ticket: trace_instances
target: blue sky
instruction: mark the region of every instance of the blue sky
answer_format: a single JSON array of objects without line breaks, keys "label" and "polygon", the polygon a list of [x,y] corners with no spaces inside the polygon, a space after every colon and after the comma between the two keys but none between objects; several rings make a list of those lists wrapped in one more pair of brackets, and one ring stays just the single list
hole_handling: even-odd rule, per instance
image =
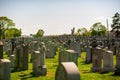
[{"label": "blue sky", "polygon": [[106,18],[108,18],[109,22],[109,26],[110,28],[111,21],[111,17],[117,12],[119,12],[120,14],[120,0],[0,0],[0,16],[6,16],[11,19],[16,23],[16,27],[22,29],[23,35],[27,35],[36,33],[38,29],[42,29],[45,31],[45,35],[54,35],[58,34],[71,33],[71,30],[74,26],[76,30],[76,32],[78,28],[86,27],[88,29],[96,22],[102,22],[102,24],[106,25]]}]

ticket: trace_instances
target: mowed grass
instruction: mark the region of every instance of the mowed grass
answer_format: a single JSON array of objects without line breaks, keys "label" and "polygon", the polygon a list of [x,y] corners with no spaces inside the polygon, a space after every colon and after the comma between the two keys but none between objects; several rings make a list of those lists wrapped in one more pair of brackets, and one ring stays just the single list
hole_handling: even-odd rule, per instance
[{"label": "mowed grass", "polygon": [[[32,70],[32,63],[29,62],[29,69],[24,71],[15,72],[11,73],[11,80],[55,80],[55,72],[57,68],[58,64],[58,52],[57,55],[54,57],[56,58],[46,59],[47,73],[47,75],[46,76],[42,76],[36,77],[31,74]],[[80,72],[81,80],[120,80],[120,76],[113,76],[114,73],[113,72],[105,73],[106,74],[95,73],[91,72],[90,69],[92,65],[90,64],[86,64],[84,63],[85,59],[85,52],[84,52],[82,53],[81,54],[81,58],[78,58],[78,67]],[[114,57],[114,65],[115,63],[115,55]]]}]

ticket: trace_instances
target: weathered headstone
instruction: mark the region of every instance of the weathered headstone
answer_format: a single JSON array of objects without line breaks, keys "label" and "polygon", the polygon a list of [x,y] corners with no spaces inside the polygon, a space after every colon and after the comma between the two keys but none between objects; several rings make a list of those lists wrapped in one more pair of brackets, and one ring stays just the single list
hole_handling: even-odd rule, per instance
[{"label": "weathered headstone", "polygon": [[118,53],[116,55],[116,66],[115,73],[113,74],[118,75],[120,75],[120,45],[118,48]]},{"label": "weathered headstone", "polygon": [[6,59],[0,59],[0,80],[10,80],[10,61]]},{"label": "weathered headstone", "polygon": [[14,65],[15,61],[14,63],[15,59],[15,56],[14,55],[10,55],[11,67],[12,68],[14,68]]},{"label": "weathered headstone", "polygon": [[59,64],[61,64],[61,62],[74,62],[77,66],[78,64],[78,55],[76,51],[72,50],[63,50],[65,51],[61,51],[59,54]]},{"label": "weathered headstone", "polygon": [[113,62],[113,52],[109,50],[108,50],[104,52],[103,55],[103,67],[102,72],[110,72],[114,71]]},{"label": "weathered headstone", "polygon": [[3,59],[3,48],[2,35],[2,28],[0,24],[0,59]]},{"label": "weathered headstone", "polygon": [[33,56],[33,62],[32,60],[33,64],[33,73],[37,76],[41,75],[40,74],[39,70],[40,62],[40,52],[38,51],[34,51]]},{"label": "weathered headstone", "polygon": [[87,46],[86,49],[86,58],[85,63],[91,63],[92,61],[92,47],[91,46]]},{"label": "weathered headstone", "polygon": [[46,53],[46,58],[54,58],[55,54],[56,54],[57,46],[56,48],[55,43],[51,42],[52,43],[47,43],[46,48],[47,48]]},{"label": "weathered headstone", "polygon": [[40,64],[39,68],[40,72],[40,75],[46,75],[47,73],[47,68],[45,64],[45,60],[46,56],[45,57],[46,53],[45,55],[46,49],[44,42],[41,42],[39,50],[40,52]]},{"label": "weathered headstone", "polygon": [[62,62],[57,69],[56,72],[55,76],[55,80],[80,80],[80,75],[79,70],[74,62]]},{"label": "weathered headstone", "polygon": [[68,45],[68,49],[75,50],[77,53],[79,57],[81,52],[80,47],[81,49],[80,43],[75,41],[71,41],[69,47]]},{"label": "weathered headstone", "polygon": [[92,48],[92,64],[91,71],[94,72],[100,72],[102,68],[101,64],[102,66],[102,49],[99,47],[95,47],[97,48]]}]

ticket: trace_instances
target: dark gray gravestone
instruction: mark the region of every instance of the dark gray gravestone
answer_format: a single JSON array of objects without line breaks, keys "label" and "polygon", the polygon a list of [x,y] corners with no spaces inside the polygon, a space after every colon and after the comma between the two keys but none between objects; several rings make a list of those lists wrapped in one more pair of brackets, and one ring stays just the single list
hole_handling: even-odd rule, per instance
[{"label": "dark gray gravestone", "polygon": [[3,59],[3,44],[1,40],[0,41],[0,59]]},{"label": "dark gray gravestone", "polygon": [[94,72],[101,72],[102,66],[102,49],[99,47],[95,47],[97,48],[92,48],[92,64],[91,71]]},{"label": "dark gray gravestone", "polygon": [[54,57],[56,53],[57,47],[56,48],[55,43],[51,42],[52,43],[47,43],[46,46],[47,50],[46,51],[46,58],[54,58]]},{"label": "dark gray gravestone", "polygon": [[102,72],[113,72],[114,71],[113,62],[113,52],[109,50],[108,50],[104,52],[103,55],[103,67]]},{"label": "dark gray gravestone", "polygon": [[91,63],[92,61],[92,47],[91,46],[87,46],[86,49],[86,58],[85,63]]},{"label": "dark gray gravestone", "polygon": [[2,29],[1,28],[2,28],[0,24],[0,60],[1,59],[3,59],[3,48],[2,35]]},{"label": "dark gray gravestone", "polygon": [[6,59],[0,59],[0,80],[10,80],[10,61]]},{"label": "dark gray gravestone", "polygon": [[46,75],[47,73],[47,69],[45,64],[45,60],[46,56],[45,57],[46,53],[45,55],[46,49],[44,42],[41,42],[39,50],[40,52],[40,64],[39,68],[40,72],[40,75]]},{"label": "dark gray gravestone", "polygon": [[10,55],[11,67],[12,68],[14,68],[15,58],[15,56],[14,55]]},{"label": "dark gray gravestone", "polygon": [[57,69],[56,72],[55,76],[55,80],[80,80],[80,75],[79,70],[74,62],[62,62]]},{"label": "dark gray gravestone", "polygon": [[74,62],[77,66],[78,64],[78,55],[76,51],[72,50],[64,50],[66,51],[61,51],[59,54],[59,64],[61,64],[61,62]]},{"label": "dark gray gravestone", "polygon": [[114,74],[116,75],[120,75],[120,45],[118,48],[118,53],[116,55],[116,69]]},{"label": "dark gray gravestone", "polygon": [[14,68],[15,70],[21,68],[19,67],[20,65],[20,57],[21,51],[20,46],[17,46],[15,49],[15,53],[14,56],[15,54],[15,59]]},{"label": "dark gray gravestone", "polygon": [[34,76],[39,76],[40,74],[39,68],[40,64],[40,52],[38,51],[34,51],[33,56],[33,62],[32,60],[33,64],[33,73],[36,75]]}]

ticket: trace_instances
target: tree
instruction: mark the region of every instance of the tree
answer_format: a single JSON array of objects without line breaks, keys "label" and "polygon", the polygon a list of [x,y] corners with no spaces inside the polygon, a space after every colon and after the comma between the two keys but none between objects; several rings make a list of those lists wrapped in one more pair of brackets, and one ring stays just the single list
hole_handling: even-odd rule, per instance
[{"label": "tree", "polygon": [[81,28],[77,30],[77,35],[78,35],[81,36],[79,35],[84,36],[88,36],[88,32],[86,28]]},{"label": "tree", "polygon": [[107,31],[107,28],[99,22],[98,22],[94,24],[93,24],[90,30],[91,32],[91,36],[96,36],[94,35],[101,36],[105,36]]},{"label": "tree", "polygon": [[0,19],[0,23],[1,27],[6,29],[7,28],[11,28],[15,26],[15,22],[14,24],[13,21],[7,17],[3,16],[1,16]]},{"label": "tree", "polygon": [[37,37],[42,37],[44,35],[44,31],[41,29],[39,29],[37,33],[34,35],[32,36]]},{"label": "tree", "polygon": [[[7,30],[14,27],[15,26],[15,22],[14,24],[13,21],[7,17],[3,16],[1,16],[0,19],[0,27],[2,30],[2,38],[5,38],[5,35],[4,34],[6,30]],[[7,31],[7,32],[8,32],[9,31]],[[9,35],[10,35],[10,34],[9,33]]]},{"label": "tree", "polygon": [[5,39],[9,39],[15,37],[20,37],[22,33],[20,28],[20,30],[16,28],[11,28],[9,29],[5,29],[4,33],[4,37]]},{"label": "tree", "polygon": [[114,24],[111,25],[112,31],[114,31],[116,35],[116,37],[118,37],[120,33],[120,14],[119,13],[115,13],[115,15],[111,18],[113,18],[112,23]]}]

